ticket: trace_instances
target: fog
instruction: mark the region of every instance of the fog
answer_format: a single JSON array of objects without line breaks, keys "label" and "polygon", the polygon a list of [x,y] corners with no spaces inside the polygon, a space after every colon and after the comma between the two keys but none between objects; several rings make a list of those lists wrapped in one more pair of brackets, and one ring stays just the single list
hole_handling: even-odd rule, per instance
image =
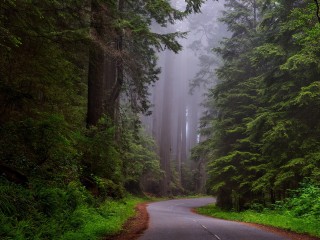
[{"label": "fog", "polygon": [[[218,20],[223,9],[223,1],[207,1],[203,6],[200,14],[192,15],[186,19],[166,28],[154,27],[155,31],[168,32],[188,32],[187,38],[178,40],[183,48],[178,54],[168,50],[159,53],[159,67],[161,67],[161,73],[158,81],[150,89],[150,100],[152,104],[152,115],[143,117],[142,122],[149,133],[155,138],[159,150],[161,168],[166,174],[162,187],[162,193],[165,194],[173,190],[169,188],[170,182],[174,182],[176,191],[184,188],[187,183],[184,180],[186,173],[194,174],[197,171],[198,177],[193,190],[202,191],[205,183],[205,176],[204,167],[201,161],[196,162],[191,160],[190,156],[191,149],[202,139],[198,132],[199,122],[204,110],[201,105],[209,88],[215,84],[215,77],[214,70],[219,65],[219,61],[212,51],[212,49],[218,46],[221,39],[227,35],[225,27]],[[183,8],[184,0],[176,1],[176,8]]]}]

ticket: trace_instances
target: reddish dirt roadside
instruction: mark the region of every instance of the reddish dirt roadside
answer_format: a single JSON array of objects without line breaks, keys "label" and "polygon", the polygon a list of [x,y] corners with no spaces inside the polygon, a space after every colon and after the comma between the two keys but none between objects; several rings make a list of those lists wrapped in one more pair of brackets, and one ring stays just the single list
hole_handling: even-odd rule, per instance
[{"label": "reddish dirt roadside", "polygon": [[135,240],[139,238],[144,231],[148,228],[149,216],[146,208],[148,204],[146,203],[141,203],[136,206],[136,215],[128,220],[125,224],[122,232],[117,235],[111,236],[106,237],[105,240]]},{"label": "reddish dirt roadside", "polygon": [[286,230],[280,229],[275,227],[267,226],[259,224],[251,223],[242,223],[244,224],[262,229],[263,230],[277,234],[292,240],[320,240],[320,238],[314,237],[304,234],[300,234],[296,233]]}]

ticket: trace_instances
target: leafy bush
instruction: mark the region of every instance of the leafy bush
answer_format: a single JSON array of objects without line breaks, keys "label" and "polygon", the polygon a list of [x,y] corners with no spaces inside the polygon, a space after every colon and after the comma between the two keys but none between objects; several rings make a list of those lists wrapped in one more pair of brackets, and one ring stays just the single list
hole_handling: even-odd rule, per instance
[{"label": "leafy bush", "polygon": [[99,196],[103,199],[108,198],[106,197],[111,197],[115,199],[120,199],[124,197],[125,193],[123,186],[119,184],[114,183],[112,180],[98,177],[94,177],[96,183],[99,190]]},{"label": "leafy bush", "polygon": [[101,120],[98,126],[85,130],[83,134],[79,134],[78,145],[78,151],[82,153],[82,159],[83,174],[86,176],[91,176],[92,174],[99,177],[109,179],[117,184],[121,184],[123,180],[121,170],[122,164],[119,153],[118,148],[114,140],[116,132],[113,124],[106,118]]},{"label": "leafy bush", "polygon": [[138,116],[132,112],[128,106],[124,106],[124,110],[121,129],[120,148],[121,158],[123,163],[122,170],[126,190],[133,194],[140,195],[142,194],[142,190],[155,193],[159,192],[158,184],[163,174],[160,168],[160,162],[155,141],[140,125],[140,121]]},{"label": "leafy bush", "polygon": [[113,234],[121,229],[123,223],[134,214],[134,205],[141,200],[136,198],[126,198],[120,201],[111,200],[110,198],[104,201],[94,199],[89,192],[82,187],[80,183],[75,181],[71,182],[66,187],[48,186],[42,186],[40,182],[32,182],[32,188],[25,188],[1,178],[0,181],[0,239],[28,240],[45,239],[82,239],[86,240],[91,239],[96,239],[104,235]]},{"label": "leafy bush", "polygon": [[320,219],[320,187],[312,184],[307,183],[303,183],[301,188],[297,189],[298,190],[293,191],[293,196],[285,201],[284,204],[284,208],[288,211],[293,215],[297,217],[313,217],[317,219]]},{"label": "leafy bush", "polygon": [[9,122],[1,126],[0,133],[2,137],[0,140],[0,162],[17,169],[22,170],[25,174],[39,178],[49,179],[62,182],[64,184],[77,178],[77,174],[78,168],[76,164],[79,156],[74,144],[73,133],[69,128],[62,115],[56,114],[47,114],[43,113],[35,119],[29,118],[19,122]]}]

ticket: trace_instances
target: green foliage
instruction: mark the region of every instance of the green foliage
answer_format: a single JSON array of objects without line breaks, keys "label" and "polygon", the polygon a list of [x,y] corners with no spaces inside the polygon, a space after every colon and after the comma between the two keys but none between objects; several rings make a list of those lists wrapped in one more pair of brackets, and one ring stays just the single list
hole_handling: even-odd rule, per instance
[{"label": "green foliage", "polygon": [[111,180],[110,179],[97,177],[95,175],[94,179],[99,191],[99,197],[103,199],[105,199],[109,197],[111,197],[114,199],[118,199],[118,200],[124,197],[125,196],[125,192],[124,188],[121,183],[116,183]]},{"label": "green foliage", "polygon": [[[158,80],[158,76],[160,70],[156,63],[158,57],[156,53],[167,49],[176,53],[180,51],[182,47],[178,41],[181,38],[185,38],[188,33],[182,32],[169,32],[164,28],[178,21],[186,18],[189,14],[200,11],[200,7],[204,0],[188,0],[186,4],[185,10],[177,10],[169,0],[139,1],[129,0],[121,2],[124,4],[118,9],[116,9],[117,1],[108,1],[101,4],[101,9],[106,9],[112,8],[111,14],[107,9],[105,14],[107,16],[104,24],[108,26],[107,32],[99,37],[104,38],[104,46],[107,50],[107,54],[110,58],[123,63],[124,80],[121,84],[124,90],[127,94],[127,98],[131,98],[131,103],[132,107],[135,112],[147,112],[150,105],[148,98],[148,86]],[[121,49],[110,49],[110,42],[116,41],[121,42]],[[98,43],[101,48],[101,39],[95,39]],[[91,38],[97,38],[96,34],[92,34]],[[155,26],[151,27],[152,23]]]},{"label": "green foliage", "polygon": [[189,166],[189,164],[183,164],[181,167],[181,183],[183,190],[183,192],[189,195],[192,194],[196,193],[196,194],[200,192],[201,193],[205,192],[204,189],[200,189],[200,181],[201,181],[203,176],[201,176],[201,169],[194,169]]},{"label": "green foliage", "polygon": [[69,129],[69,127],[61,115],[45,115],[37,119],[32,119],[30,118],[17,123],[13,122],[9,122],[1,126],[0,130],[3,137],[0,141],[0,161],[8,165],[19,169],[31,176],[35,176],[46,179],[55,179],[61,182],[68,182],[77,177],[77,167],[78,153],[74,145],[74,139]]},{"label": "green foliage", "polygon": [[59,236],[58,232],[63,232],[67,227],[68,229],[69,214],[76,209],[78,205],[87,204],[88,202],[92,202],[91,196],[86,192],[80,188],[79,184],[71,183],[63,189],[60,187],[44,187],[35,182],[33,184],[33,189],[31,190],[6,181],[1,178],[1,197],[0,202],[2,207],[1,208],[0,218],[3,223],[1,231],[2,237],[8,237],[8,239],[40,239],[47,238],[51,239],[58,238]]},{"label": "green foliage", "polygon": [[137,194],[141,194],[142,190],[150,192],[157,191],[157,190],[151,188],[158,186],[162,175],[160,168],[159,157],[157,153],[157,148],[154,139],[141,127],[139,117],[129,109],[126,103],[123,103],[123,109],[121,127],[122,130],[121,135],[120,153],[123,164],[122,171],[124,178],[124,183],[128,191]]},{"label": "green foliage", "polygon": [[101,119],[101,120],[98,126],[87,129],[84,136],[80,134],[79,148],[83,155],[82,159],[84,168],[83,170],[85,174],[90,176],[91,173],[95,174],[100,177],[105,177],[115,182],[120,183],[122,179],[121,178],[121,162],[119,153],[117,149],[116,143],[114,142],[115,132],[115,128],[113,124],[107,119]]},{"label": "green foliage", "polygon": [[129,197],[122,200],[121,202],[117,201],[108,200],[101,204],[100,208],[84,207],[80,207],[74,211],[71,217],[71,223],[77,227],[75,231],[71,229],[65,232],[59,239],[65,240],[72,239],[81,239],[85,240],[90,239],[94,240],[107,235],[113,235],[120,232],[124,223],[127,220],[135,214],[134,208],[136,204],[142,201],[142,199]]},{"label": "green foliage", "polygon": [[258,204],[267,205],[286,198],[290,189],[297,189],[304,178],[309,178],[315,181],[319,180],[319,123],[319,59],[320,49],[316,43],[319,39],[319,26],[314,15],[314,4],[303,1],[281,1],[264,3],[257,1],[255,5],[243,0],[229,0],[226,5],[228,9],[221,20],[225,23],[233,35],[229,38],[224,40],[220,46],[214,50],[222,58],[223,64],[217,71],[218,83],[210,92],[206,104],[209,114],[203,118],[203,125],[202,132],[207,138],[195,151],[196,157],[202,157],[209,161],[209,186],[217,196],[217,203],[219,207],[238,210],[248,208],[252,204]]},{"label": "green foliage", "polygon": [[131,180],[138,182],[141,178],[143,176],[147,174],[152,174],[156,180],[160,174],[159,157],[156,153],[155,145],[154,140],[140,129],[140,131],[137,136],[133,133],[128,133],[127,137],[128,147],[122,158],[125,163],[124,169],[126,181]]},{"label": "green foliage", "polygon": [[319,226],[320,200],[320,191],[319,186],[308,183],[303,185],[298,189],[292,192],[292,196],[284,201],[278,202],[270,208],[267,208],[260,204],[252,204],[251,209],[241,212],[230,212],[224,211],[214,205],[205,206],[197,209],[199,213],[219,218],[238,221],[257,223],[273,226],[297,232],[310,234],[314,236],[320,236]]},{"label": "green foliage", "polygon": [[97,206],[98,202],[82,187],[79,182],[72,182],[63,188],[61,187],[50,187],[42,186],[42,182],[34,182],[32,190],[24,188],[1,179],[0,196],[0,223],[1,221],[0,233],[1,239],[96,239],[103,236],[115,234],[120,231],[122,226],[127,219],[135,214],[134,207],[141,199],[130,197],[123,199],[121,202],[108,199]]},{"label": "green foliage", "polygon": [[296,232],[301,233],[307,234],[319,237],[320,236],[319,227],[318,229],[319,223],[318,219],[303,218],[299,218],[295,217],[288,213],[278,212],[279,211],[264,210],[263,212],[259,212],[251,210],[243,211],[245,212],[228,212],[224,211],[217,207],[213,205],[208,206],[199,208],[197,211],[198,212],[205,215],[223,219],[237,221],[255,223],[272,226]]},{"label": "green foliage", "polygon": [[301,218],[309,218],[320,219],[320,187],[309,183],[304,183],[299,189],[295,190],[291,193],[292,195],[293,196],[289,198],[284,201],[284,203],[281,203],[282,208],[290,212],[293,216]]},{"label": "green foliage", "polygon": [[[177,11],[167,0],[147,1],[124,1],[124,7],[120,9],[117,1],[97,1],[103,13],[103,27],[107,36],[97,37],[90,33],[90,1],[67,0],[63,1],[39,0],[7,0],[0,3],[0,167],[0,239],[93,239],[119,231],[124,221],[134,213],[132,209],[138,199],[123,199],[126,193],[124,188],[125,182],[134,181],[139,184],[142,178],[156,182],[160,174],[158,158],[153,140],[135,127],[135,121],[122,125],[118,122],[111,122],[107,116],[103,116],[97,126],[85,128],[88,97],[87,88],[89,52],[91,46],[96,44],[103,48],[112,61],[123,62],[124,82],[122,91],[133,97],[130,114],[137,118],[137,113],[148,110],[148,86],[156,80],[160,71],[157,65],[156,50],[169,49],[176,52],[182,48],[176,39],[186,36],[184,32],[163,34],[151,32],[151,25],[154,21],[163,26],[186,17],[188,13],[198,11],[202,1],[194,0],[187,2],[187,11]],[[110,42],[115,42],[123,44],[116,49]],[[110,200],[111,196],[119,201]],[[98,86],[105,89],[110,86]]]}]

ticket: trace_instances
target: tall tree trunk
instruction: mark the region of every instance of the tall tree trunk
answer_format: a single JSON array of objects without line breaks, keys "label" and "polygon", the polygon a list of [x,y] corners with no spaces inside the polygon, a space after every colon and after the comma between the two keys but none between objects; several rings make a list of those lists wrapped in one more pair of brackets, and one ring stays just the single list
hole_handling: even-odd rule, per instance
[{"label": "tall tree trunk", "polygon": [[[119,99],[123,82],[124,75],[123,68],[122,52],[123,48],[123,35],[121,31],[122,30],[118,30],[116,34],[115,45],[114,47],[118,53],[115,60],[111,59],[109,61],[109,67],[108,71],[105,76],[108,87],[107,92],[107,98],[106,111],[111,119],[115,122],[117,122],[117,118],[119,105]],[[118,10],[120,14],[124,9],[124,0],[118,0]]]},{"label": "tall tree trunk", "polygon": [[101,37],[103,39],[104,32],[103,23],[103,18],[100,6],[97,0],[91,0],[91,34],[97,38],[91,45],[89,55],[88,83],[88,96],[87,119],[87,127],[97,124],[103,113],[103,97],[104,91],[103,87],[104,79],[104,61],[105,57],[104,50],[99,45],[94,42],[100,41]]},{"label": "tall tree trunk", "polygon": [[161,133],[160,152],[160,163],[161,169],[166,173],[161,183],[161,195],[168,195],[170,190],[169,186],[171,181],[171,166],[170,166],[172,146],[171,143],[171,122],[172,100],[173,89],[172,86],[172,79],[169,77],[172,76],[172,59],[169,52],[165,57],[165,61],[164,70],[165,71],[164,78],[163,104],[162,109]]},{"label": "tall tree trunk", "polygon": [[316,5],[316,14],[319,24],[320,22],[320,8],[318,0],[314,0]]},{"label": "tall tree trunk", "polygon": [[115,101],[113,95],[113,91],[112,91],[116,83],[117,77],[117,72],[116,61],[109,56],[105,56],[104,73],[104,83],[103,87],[104,89],[104,111],[112,120],[114,119],[115,107]]},{"label": "tall tree trunk", "polygon": [[[116,123],[116,116],[118,112],[119,104],[119,98],[123,81],[123,65],[121,57],[123,37],[120,31],[116,32],[110,24],[107,14],[110,14],[99,4],[97,0],[91,0],[91,35],[96,38],[92,46],[90,50],[89,62],[88,85],[88,101],[87,126],[96,125],[103,114],[106,114]],[[118,5],[118,10],[123,11],[123,0],[119,0]],[[112,55],[112,49],[118,52],[118,54]],[[113,42],[111,46],[108,42]]]},{"label": "tall tree trunk", "polygon": [[252,20],[254,20],[253,25],[255,26],[253,26],[255,30],[257,27],[257,4],[256,0],[253,0],[253,9],[254,13],[253,11],[254,17],[253,15],[254,19]]},{"label": "tall tree trunk", "polygon": [[186,141],[186,97],[185,92],[181,92],[178,107],[178,121],[177,142],[177,168],[178,176],[181,184],[181,172],[182,164],[186,162],[187,158]]},{"label": "tall tree trunk", "polygon": [[181,176],[182,158],[182,145],[183,139],[182,141],[183,136],[182,129],[183,122],[182,118],[183,118],[181,110],[179,108],[178,119],[178,125],[177,130],[178,128],[177,135],[177,153],[176,157],[177,163],[177,167],[178,179],[181,184]]}]

